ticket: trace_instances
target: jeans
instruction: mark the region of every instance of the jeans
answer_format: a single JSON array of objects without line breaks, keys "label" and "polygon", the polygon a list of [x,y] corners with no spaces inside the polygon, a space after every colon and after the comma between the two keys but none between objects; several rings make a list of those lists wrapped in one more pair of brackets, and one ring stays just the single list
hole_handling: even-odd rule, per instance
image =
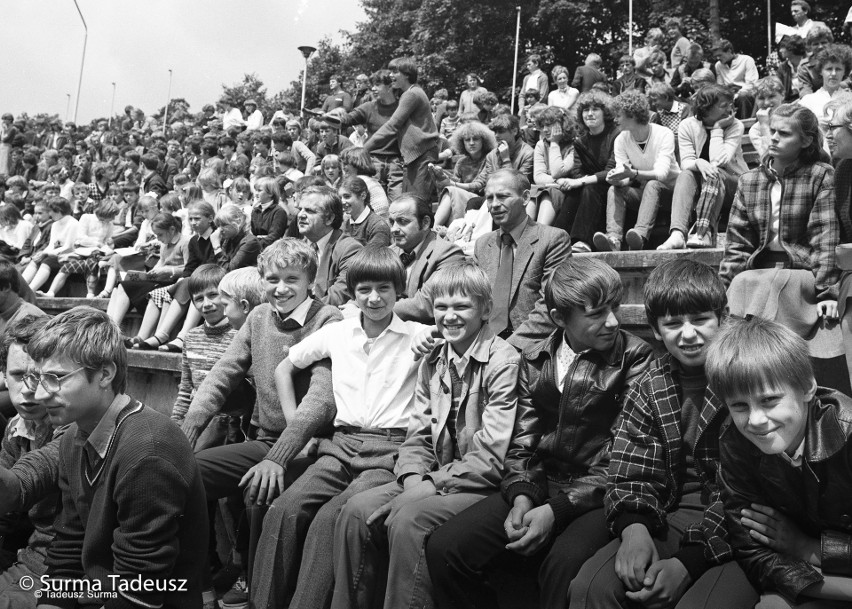
[{"label": "jeans", "polygon": [[610,186],[607,195],[606,226],[607,236],[615,243],[621,243],[625,230],[625,220],[627,207],[634,209],[638,208],[638,216],[634,228],[644,239],[648,239],[655,224],[658,212],[664,201],[672,195],[672,188],[657,180],[652,180],[642,183],[639,187],[633,186]]},{"label": "jeans", "polygon": [[725,170],[720,168],[719,173],[721,180],[720,188],[713,199],[705,209],[700,210],[696,209],[696,205],[705,183],[700,171],[696,169],[682,171],[679,175],[675,184],[672,200],[672,208],[670,230],[680,230],[684,236],[689,235],[694,213],[699,214],[698,223],[708,225],[714,235],[717,230],[719,215],[726,201],[732,201],[738,184],[738,177]]},{"label": "jeans", "polygon": [[375,178],[382,186],[385,190],[390,201],[392,201],[403,193],[402,187],[404,170],[403,162],[401,157],[377,156],[373,155],[373,165],[376,172]]}]

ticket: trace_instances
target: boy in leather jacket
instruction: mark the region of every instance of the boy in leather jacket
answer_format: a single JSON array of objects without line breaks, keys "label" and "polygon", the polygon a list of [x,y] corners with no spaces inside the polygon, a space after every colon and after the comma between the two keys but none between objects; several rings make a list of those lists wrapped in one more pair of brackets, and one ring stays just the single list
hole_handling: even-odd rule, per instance
[{"label": "boy in leather jacket", "polygon": [[730,542],[738,562],[762,595],[759,608],[848,607],[852,599],[852,403],[852,399],[834,390],[817,386],[805,341],[783,325],[756,318],[728,323],[708,352],[706,371],[709,384],[728,407],[733,425],[726,426],[720,435],[721,481]]},{"label": "boy in leather jacket", "polygon": [[485,580],[489,565],[495,557],[511,557],[512,568],[530,565],[538,569],[542,607],[564,607],[569,584],[586,559],[609,540],[602,509],[612,432],[626,387],[642,375],[653,355],[649,344],[619,329],[618,308],[624,291],[618,273],[601,260],[571,258],[558,265],[545,288],[545,303],[557,330],[540,343],[522,352],[530,374],[529,386],[536,416],[516,423],[514,447],[507,457],[508,472],[501,485],[502,493],[492,495],[459,514],[434,531],[427,544],[427,560],[439,607],[498,607],[498,596]]}]

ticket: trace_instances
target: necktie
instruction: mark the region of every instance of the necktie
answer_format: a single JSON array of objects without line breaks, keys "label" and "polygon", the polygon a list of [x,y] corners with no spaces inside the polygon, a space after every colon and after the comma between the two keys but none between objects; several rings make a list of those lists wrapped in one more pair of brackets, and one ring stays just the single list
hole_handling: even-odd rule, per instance
[{"label": "necktie", "polygon": [[406,268],[411,265],[416,257],[416,253],[412,251],[411,253],[404,252],[400,253],[400,258],[403,264]]},{"label": "necktie", "polygon": [[513,241],[511,234],[503,232],[500,237],[501,243],[500,261],[494,286],[494,310],[491,317],[491,325],[495,334],[499,335],[509,327],[509,309],[512,281],[512,272],[514,260]]}]

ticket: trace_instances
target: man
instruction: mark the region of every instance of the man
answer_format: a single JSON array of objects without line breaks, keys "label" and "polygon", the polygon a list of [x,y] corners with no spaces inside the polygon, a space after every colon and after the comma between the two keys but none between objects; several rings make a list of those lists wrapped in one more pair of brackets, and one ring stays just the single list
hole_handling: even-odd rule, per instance
[{"label": "man", "polygon": [[805,39],[815,24],[819,23],[825,25],[824,23],[813,21],[810,17],[810,4],[805,0],[794,0],[791,3],[791,15],[795,23],[794,29],[796,30],[796,34],[802,38]]},{"label": "man", "polygon": [[806,59],[800,62],[796,71],[796,75],[800,81],[799,98],[819,90],[823,85],[823,80],[815,59],[816,55],[834,41],[833,35],[830,29],[823,23],[815,23],[805,37]]},{"label": "man", "polygon": [[222,129],[226,134],[232,130],[241,131],[245,129],[246,124],[239,109],[235,107],[229,99],[222,99],[218,104],[222,113]]},{"label": "man", "polygon": [[48,170],[59,162],[59,152],[54,149],[47,149],[42,155],[42,160],[38,167],[36,174],[36,181],[43,182],[47,180],[48,174]]},{"label": "man", "polygon": [[318,127],[320,140],[316,147],[316,152],[317,160],[321,162],[324,157],[331,154],[339,155],[341,151],[353,146],[352,142],[347,138],[341,135],[338,126],[328,121],[320,121]]},{"label": "man", "polygon": [[360,243],[340,230],[343,219],[343,209],[341,200],[337,192],[327,186],[308,187],[301,195],[297,219],[299,232],[311,245],[318,255],[319,265],[313,288],[314,295],[324,303],[339,306],[352,299],[346,279],[350,259],[362,247]]},{"label": "man", "polygon": [[371,85],[370,78],[365,74],[362,73],[357,75],[355,80],[356,88],[355,94],[353,100],[353,108],[356,108],[361,105],[368,102],[373,101],[374,97],[371,91]]},{"label": "man", "polygon": [[325,99],[322,106],[322,111],[325,113],[337,108],[342,107],[347,112],[351,111],[353,107],[353,100],[351,95],[342,89],[340,76],[332,75],[329,80],[330,94]]},{"label": "man", "polygon": [[236,163],[240,163],[247,167],[250,163],[248,157],[244,154],[237,152],[237,144],[235,138],[228,136],[224,136],[219,139],[218,144],[219,148],[218,151],[224,161],[224,174],[228,174],[231,164]]},{"label": "man", "polygon": [[526,215],[526,205],[529,200],[530,182],[524,175],[513,169],[501,169],[491,175],[485,187],[485,201],[497,229],[480,237],[475,243],[475,256],[490,278],[494,278],[494,303],[489,322],[494,332],[521,350],[542,340],[555,329],[544,301],[544,285],[546,280],[560,263],[570,257],[570,239],[565,231],[536,223]]},{"label": "man", "polygon": [[434,183],[428,164],[438,162],[438,131],[435,124],[428,98],[422,88],[417,85],[418,69],[412,58],[403,57],[392,60],[389,65],[394,83],[394,87],[402,92],[398,106],[390,119],[375,133],[369,139],[364,147],[369,152],[383,148],[389,140],[396,139],[404,165],[402,191],[418,195],[428,200],[433,199]]},{"label": "man", "polygon": [[124,132],[130,132],[133,128],[133,115],[135,108],[131,105],[127,105],[124,109],[124,117],[121,121],[121,130]]},{"label": "man", "polygon": [[754,89],[759,76],[754,59],[748,55],[734,53],[733,46],[730,41],[721,38],[711,49],[716,60],[715,69],[717,77],[717,84],[726,86],[735,91],[735,104],[737,108],[737,118],[746,119],[751,117],[754,105]]},{"label": "man", "polygon": [[471,184],[471,192],[482,192],[490,176],[495,172],[501,169],[515,169],[529,181],[532,177],[534,150],[522,138],[520,132],[519,119],[512,115],[503,115],[496,117],[489,126],[494,133],[498,146],[487,154],[483,168],[478,176]]},{"label": "man", "polygon": [[245,121],[246,131],[253,131],[259,129],[263,126],[263,114],[259,111],[256,100],[249,99],[244,102],[244,107],[247,115]]},{"label": "man", "polygon": [[143,155],[140,159],[141,163],[142,193],[153,196],[158,199],[169,192],[165,182],[158,172],[159,162],[159,157],[155,154],[150,152]]},{"label": "man", "polygon": [[785,60],[780,63],[776,72],[776,75],[781,82],[784,88],[784,103],[791,103],[799,99],[799,91],[801,87],[801,82],[798,75],[798,71],[799,67],[805,59],[806,53],[806,47],[803,39],[798,36],[785,36],[779,46],[785,50]]},{"label": "man", "polygon": [[589,53],[586,58],[584,65],[577,68],[572,81],[571,86],[577,89],[582,93],[589,91],[597,83],[607,83],[607,77],[601,71],[602,59],[600,55],[596,53]]},{"label": "man", "polygon": [[[53,318],[31,339],[28,349],[36,370],[24,378],[36,401],[44,403],[53,425],[70,425],[60,442],[59,487],[63,497],[62,510],[56,521],[56,535],[47,552],[47,575],[52,581],[89,579],[91,591],[101,590],[107,594],[90,596],[91,600],[108,606],[196,608],[201,604],[199,581],[207,539],[207,513],[202,482],[190,447],[181,430],[166,417],[126,395],[127,356],[119,329],[104,312],[87,307],[76,307]],[[78,599],[62,597],[72,588],[45,591],[39,605],[52,608],[77,607]],[[174,581],[176,588],[152,585],[155,581]]]},{"label": "man", "polygon": [[527,90],[534,90],[538,91],[540,100],[546,100],[548,95],[549,89],[548,77],[540,68],[541,60],[541,56],[537,54],[533,54],[528,57],[525,65],[529,73],[524,78],[521,89],[521,93],[519,103],[519,110],[523,110],[525,106],[524,101],[524,95]]},{"label": "man", "polygon": [[406,288],[404,294],[395,304],[394,311],[404,321],[412,320],[430,324],[434,323],[432,308],[429,295],[424,292],[423,287],[433,274],[445,266],[463,260],[463,253],[457,246],[439,237],[432,229],[433,215],[431,203],[412,195],[406,194],[390,203],[389,218],[393,243],[390,248],[400,256],[406,268]]}]

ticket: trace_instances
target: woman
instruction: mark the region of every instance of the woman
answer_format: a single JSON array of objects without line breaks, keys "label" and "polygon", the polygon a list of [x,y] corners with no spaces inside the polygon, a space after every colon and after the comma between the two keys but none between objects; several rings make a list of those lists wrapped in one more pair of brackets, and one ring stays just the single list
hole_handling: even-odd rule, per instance
[{"label": "woman", "polygon": [[369,205],[373,212],[383,219],[387,221],[390,202],[380,183],[374,177],[376,172],[372,156],[364,148],[352,147],[341,151],[340,160],[343,166],[343,177],[360,177],[369,189]]},{"label": "woman", "polygon": [[[657,250],[715,247],[719,214],[724,204],[732,201],[740,175],[748,170],[742,155],[741,141],[744,130],[743,123],[734,117],[733,95],[727,87],[712,85],[703,88],[692,97],[692,107],[694,115],[683,120],[678,128],[678,138],[681,161],[681,171],[675,184],[672,205],[670,236]],[[693,215],[697,218],[690,228]]]},{"label": "woman", "polygon": [[353,237],[363,245],[390,246],[390,228],[387,222],[376,214],[371,208],[371,195],[366,184],[360,176],[349,176],[344,179],[338,191],[342,202],[345,214],[342,229],[345,233]]},{"label": "woman", "polygon": [[453,220],[464,216],[466,202],[476,196],[482,196],[482,192],[472,190],[472,184],[483,168],[487,154],[497,146],[496,137],[482,122],[472,121],[460,125],[455,131],[450,141],[452,149],[460,155],[452,174],[448,175],[442,170],[433,166],[432,170],[441,193],[435,219],[435,226],[446,226]]},{"label": "woman", "polygon": [[564,66],[558,65],[551,70],[551,75],[558,87],[547,95],[547,106],[555,106],[569,111],[576,101],[580,93],[578,89],[574,88],[569,85],[570,77],[568,70]]},{"label": "woman", "polygon": [[142,275],[128,274],[111,295],[107,308],[107,313],[119,326],[131,306],[141,311],[146,307],[148,294],[154,289],[174,283],[183,273],[184,266],[188,257],[188,239],[182,235],[180,220],[169,213],[158,213],[150,222],[151,229],[160,245],[159,259],[153,267]]},{"label": "woman", "polygon": [[99,202],[93,214],[84,214],[77,225],[74,240],[74,251],[60,255],[58,259],[62,265],[47,292],[37,292],[39,296],[54,297],[63,288],[69,276],[73,274],[85,274],[87,281],[87,298],[94,298],[98,277],[97,273],[98,263],[102,256],[112,253],[112,236],[114,228],[113,222],[119,211],[118,206],[110,200]]},{"label": "woman", "polygon": [[50,242],[42,251],[35,254],[22,275],[33,291],[39,290],[47,281],[52,273],[59,270],[61,266],[57,258],[73,250],[78,220],[73,217],[70,203],[60,197],[51,197],[47,204],[48,214],[52,222],[50,230]]},{"label": "woman", "polygon": [[152,227],[152,221],[160,211],[158,201],[154,197],[146,195],[140,198],[138,205],[143,219],[135,242],[132,247],[134,252],[124,251],[102,259],[99,263],[99,267],[108,269],[104,287],[96,298],[109,298],[118,280],[119,272],[132,270],[139,271],[144,270],[147,260],[152,254],[156,256],[155,246],[156,242],[156,237]]},{"label": "woman", "polygon": [[560,187],[566,195],[554,226],[564,229],[572,236],[572,251],[579,253],[590,252],[593,235],[603,227],[607,193],[609,186],[606,180],[608,172],[614,168],[614,141],[619,132],[614,123],[613,98],[602,92],[593,90],[580,95],[576,107],[578,136],[574,141],[574,163],[568,178],[560,181]]},{"label": "woman", "polygon": [[619,61],[619,68],[621,72],[621,76],[612,82],[612,93],[614,97],[625,91],[634,90],[644,94],[647,87],[647,81],[636,73],[636,62],[634,58],[629,55],[623,55]]},{"label": "woman", "polygon": [[540,114],[541,136],[535,146],[533,171],[534,183],[539,187],[536,197],[527,204],[527,215],[541,224],[550,225],[561,208],[564,197],[561,181],[567,179],[574,165],[574,150],[573,145],[575,125],[572,115],[557,107],[548,107]]},{"label": "woman", "polygon": [[818,118],[822,131],[825,135],[828,118],[824,108],[838,92],[841,84],[852,69],[852,51],[848,46],[839,44],[832,44],[827,46],[815,56],[814,60],[816,69],[822,76],[823,86],[815,92],[806,95],[801,98],[799,103],[813,112]]},{"label": "woman", "polygon": [[481,79],[474,73],[468,73],[466,76],[466,83],[468,88],[463,91],[460,95],[459,102],[459,114],[463,116],[466,113],[478,111],[474,103],[474,96],[478,93],[488,93],[487,89],[481,86]]}]

